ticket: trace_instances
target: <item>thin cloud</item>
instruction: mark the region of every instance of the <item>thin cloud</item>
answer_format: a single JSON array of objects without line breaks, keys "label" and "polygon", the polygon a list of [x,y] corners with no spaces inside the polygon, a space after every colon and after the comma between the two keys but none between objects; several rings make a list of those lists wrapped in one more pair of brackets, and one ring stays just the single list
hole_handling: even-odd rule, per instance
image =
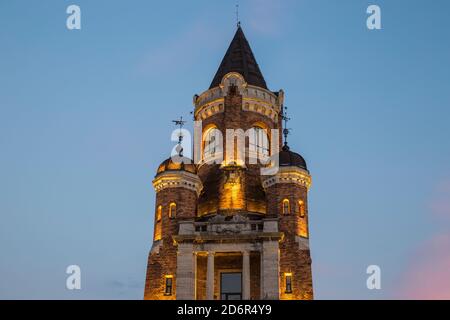
[{"label": "thin cloud", "polygon": [[415,250],[401,279],[399,288],[395,294],[395,298],[404,299],[450,299],[450,180],[445,180],[438,185],[430,204],[431,217],[435,218],[440,230],[430,239]]},{"label": "thin cloud", "polygon": [[399,289],[395,294],[395,298],[402,299],[421,299],[428,300],[435,299],[437,300],[450,299],[450,236],[447,234],[441,234],[436,236],[415,251],[413,257],[409,262],[409,269],[407,269],[402,278]]}]

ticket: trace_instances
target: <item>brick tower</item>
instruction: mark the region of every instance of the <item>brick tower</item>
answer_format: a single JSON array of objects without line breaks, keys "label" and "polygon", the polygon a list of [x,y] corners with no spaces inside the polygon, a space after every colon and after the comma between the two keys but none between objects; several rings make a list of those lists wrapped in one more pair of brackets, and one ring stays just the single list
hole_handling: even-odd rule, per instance
[{"label": "brick tower", "polygon": [[194,95],[194,115],[199,134],[194,134],[194,161],[180,156],[165,160],[159,167],[153,183],[156,193],[154,240],[149,256],[144,299],[283,299],[296,300],[313,298],[312,274],[309,244],[307,193],[311,183],[311,178],[304,158],[289,149],[286,141],[282,141],[283,128],[282,123],[284,94],[282,90],[275,92],[269,90],[240,25],[209,88],[200,95]]}]

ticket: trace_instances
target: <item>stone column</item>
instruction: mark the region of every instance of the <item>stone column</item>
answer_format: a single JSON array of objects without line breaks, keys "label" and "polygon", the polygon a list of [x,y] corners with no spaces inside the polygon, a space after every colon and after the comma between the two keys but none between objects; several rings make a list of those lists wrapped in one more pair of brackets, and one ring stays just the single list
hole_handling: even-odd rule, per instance
[{"label": "stone column", "polygon": [[263,273],[263,294],[262,299],[275,300],[279,300],[279,246],[278,241],[263,241],[263,256],[262,261],[263,263],[261,272]]},{"label": "stone column", "polygon": [[178,243],[177,262],[176,287],[176,298],[179,300],[195,300],[195,255],[193,251],[193,243]]},{"label": "stone column", "polygon": [[248,251],[244,251],[243,254],[242,278],[243,287],[242,290],[242,299],[245,300],[250,300],[250,255]]},{"label": "stone column", "polygon": [[260,295],[259,299],[261,300],[264,299],[264,275],[263,268],[264,264],[263,257],[263,249],[261,249],[260,254]]},{"label": "stone column", "polygon": [[206,293],[206,299],[209,300],[214,300],[214,252],[208,252],[207,265],[207,272]]}]

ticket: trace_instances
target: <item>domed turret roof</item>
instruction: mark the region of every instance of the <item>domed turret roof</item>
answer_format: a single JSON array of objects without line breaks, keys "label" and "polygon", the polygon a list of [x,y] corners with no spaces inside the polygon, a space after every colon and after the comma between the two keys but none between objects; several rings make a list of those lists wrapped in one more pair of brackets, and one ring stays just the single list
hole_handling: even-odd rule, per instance
[{"label": "domed turret roof", "polygon": [[158,168],[157,173],[158,174],[168,171],[184,171],[189,172],[195,174],[197,173],[197,169],[195,164],[193,164],[191,159],[185,157],[175,156],[170,158],[169,158],[164,161],[160,164]]},{"label": "domed turret roof", "polygon": [[307,166],[306,162],[303,157],[299,154],[289,150],[291,149],[286,145],[284,145],[281,152],[279,154],[279,165],[282,166],[296,166],[305,170],[307,170]]}]

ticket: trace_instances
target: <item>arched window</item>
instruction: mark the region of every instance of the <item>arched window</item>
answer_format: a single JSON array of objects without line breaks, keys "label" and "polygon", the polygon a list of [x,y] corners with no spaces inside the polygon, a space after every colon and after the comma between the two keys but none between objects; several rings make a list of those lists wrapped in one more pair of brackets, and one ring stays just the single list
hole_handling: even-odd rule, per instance
[{"label": "arched window", "polygon": [[303,218],[305,217],[305,206],[304,201],[300,200],[298,202],[298,208],[300,217]]},{"label": "arched window", "polygon": [[171,275],[166,275],[165,278],[165,286],[164,295],[168,296],[172,295],[173,289],[173,276]]},{"label": "arched window", "polygon": [[291,294],[292,292],[292,273],[285,273],[285,293],[287,294]]},{"label": "arched window", "polygon": [[158,206],[157,211],[156,220],[157,222],[161,221],[162,217],[162,206],[160,206],[162,205]]},{"label": "arched window", "polygon": [[177,211],[177,207],[176,203],[171,203],[169,206],[169,218],[174,219],[172,218],[176,218],[176,213],[177,215],[176,209]]},{"label": "arched window", "polygon": [[254,154],[256,154],[263,157],[268,157],[270,153],[269,140],[266,130],[259,126],[253,126],[251,134],[249,138],[249,151]]},{"label": "arched window", "polygon": [[299,209],[298,228],[298,235],[302,236],[300,237],[308,238],[308,228],[306,214],[306,210],[304,201],[300,200],[299,199],[298,206],[299,204]]},{"label": "arched window", "polygon": [[212,127],[205,132],[203,138],[203,159],[209,159],[214,158],[216,154],[219,150],[218,149],[218,144],[220,143],[218,134],[219,134],[218,128]]},{"label": "arched window", "polygon": [[289,214],[290,212],[290,204],[288,199],[284,199],[282,203],[282,213],[285,214]]},{"label": "arched window", "polygon": [[162,206],[158,206],[155,217],[154,239],[154,241],[156,241],[161,240],[162,236],[162,223],[161,218],[162,220]]}]

